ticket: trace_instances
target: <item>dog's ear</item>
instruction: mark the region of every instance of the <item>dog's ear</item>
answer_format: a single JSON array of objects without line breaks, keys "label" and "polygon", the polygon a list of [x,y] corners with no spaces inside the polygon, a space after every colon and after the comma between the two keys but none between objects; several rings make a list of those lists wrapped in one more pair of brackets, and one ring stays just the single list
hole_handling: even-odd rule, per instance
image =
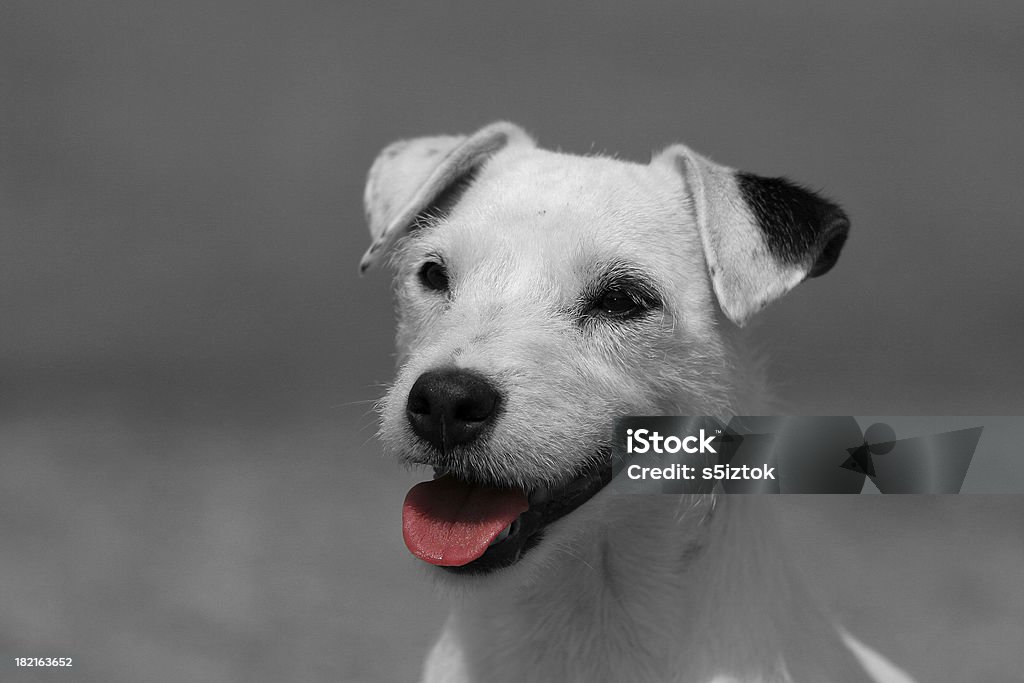
[{"label": "dog's ear", "polygon": [[365,211],[373,243],[360,262],[360,271],[364,272],[381,258],[398,238],[413,228],[419,217],[433,210],[442,209],[456,199],[455,195],[491,155],[512,144],[534,145],[532,140],[521,128],[506,122],[497,122],[481,129],[470,136],[443,136],[419,138],[392,143],[379,154],[369,173],[364,196]]},{"label": "dog's ear", "polygon": [[713,286],[722,310],[736,324],[743,325],[751,316],[807,278],[820,276],[829,271],[838,259],[849,229],[849,220],[841,208],[816,194],[784,179],[763,177],[718,165],[680,144],[667,149],[655,159],[674,164],[685,180],[700,233]]}]

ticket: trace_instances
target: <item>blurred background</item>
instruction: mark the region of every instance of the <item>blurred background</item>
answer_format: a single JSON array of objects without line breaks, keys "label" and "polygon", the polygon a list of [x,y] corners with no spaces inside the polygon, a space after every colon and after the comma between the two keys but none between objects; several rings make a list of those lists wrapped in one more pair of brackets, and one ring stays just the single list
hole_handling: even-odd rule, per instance
[{"label": "blurred background", "polygon": [[[1014,0],[878,3],[510,3],[500,8],[467,2],[413,3],[6,0],[0,8],[0,620],[0,679],[7,681],[393,681],[413,679],[445,609],[402,544],[399,519],[403,493],[417,477],[381,457],[372,407],[393,372],[391,303],[386,273],[357,277],[356,264],[368,241],[360,202],[365,173],[379,149],[396,138],[471,131],[495,119],[515,120],[548,146],[579,153],[604,152],[642,161],[670,142],[683,141],[723,163],[767,175],[786,175],[841,201],[853,219],[853,234],[835,271],[798,289],[762,315],[757,331],[781,395],[797,413],[1007,415],[1024,413],[1024,293],[1021,280],[1024,132],[1024,3]],[[865,498],[787,500],[793,552],[811,566],[815,590],[851,629],[926,681],[1024,681],[1024,504],[1021,497]],[[16,670],[13,656],[73,656],[73,670]]]}]

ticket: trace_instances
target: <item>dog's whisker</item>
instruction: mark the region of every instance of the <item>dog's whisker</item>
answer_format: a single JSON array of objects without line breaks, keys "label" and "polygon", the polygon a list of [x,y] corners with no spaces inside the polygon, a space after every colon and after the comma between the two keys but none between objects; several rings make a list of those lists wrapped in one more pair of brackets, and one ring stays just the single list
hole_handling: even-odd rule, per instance
[{"label": "dog's whisker", "polygon": [[596,573],[597,571],[593,565],[592,565],[581,555],[572,551],[564,545],[560,544],[554,547],[555,552],[566,555],[586,566],[590,571]]}]

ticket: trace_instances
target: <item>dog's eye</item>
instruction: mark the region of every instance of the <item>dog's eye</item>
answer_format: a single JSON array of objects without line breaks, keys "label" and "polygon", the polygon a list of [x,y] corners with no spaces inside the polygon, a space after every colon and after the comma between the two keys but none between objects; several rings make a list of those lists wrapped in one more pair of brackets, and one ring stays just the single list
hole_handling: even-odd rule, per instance
[{"label": "dog's eye", "polygon": [[642,302],[642,297],[626,289],[617,288],[606,290],[595,301],[593,307],[594,312],[607,317],[620,318],[629,318],[642,313],[649,307]]},{"label": "dog's eye", "polygon": [[605,293],[601,298],[598,304],[599,309],[608,314],[619,316],[627,315],[635,311],[639,307],[634,300],[628,293],[622,290],[612,290]]},{"label": "dog's eye", "polygon": [[419,277],[422,284],[429,289],[439,291],[447,291],[449,287],[449,281],[447,271],[442,264],[435,262],[427,262],[421,268],[419,272]]},{"label": "dog's eye", "polygon": [[584,318],[612,320],[629,320],[643,317],[661,307],[661,300],[655,289],[642,278],[619,273],[614,277],[607,277],[595,284],[589,293],[585,294],[580,311]]}]

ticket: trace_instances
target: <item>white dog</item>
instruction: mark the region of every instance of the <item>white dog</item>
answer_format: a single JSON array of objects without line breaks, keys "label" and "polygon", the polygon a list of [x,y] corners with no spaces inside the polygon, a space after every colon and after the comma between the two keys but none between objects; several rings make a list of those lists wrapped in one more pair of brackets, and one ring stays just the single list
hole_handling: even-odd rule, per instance
[{"label": "white dog", "polygon": [[435,479],[415,486],[406,498],[403,520],[406,545],[451,587],[453,610],[425,666],[424,681],[468,681],[907,682],[907,675],[841,630],[817,609],[772,539],[771,496],[617,495],[604,488],[613,422],[622,415],[757,415],[762,395],[759,373],[740,351],[736,330],[754,313],[801,282],[831,269],[847,236],[848,222],[841,208],[783,179],[765,178],[723,167],[678,144],[642,165],[599,156],[583,157],[542,150],[519,127],[497,122],[467,137],[430,137],[394,143],[382,152],[371,169],[364,199],[373,243],[362,262],[363,269],[386,257],[395,267],[400,372],[381,406],[384,449],[405,462],[435,468]]}]

